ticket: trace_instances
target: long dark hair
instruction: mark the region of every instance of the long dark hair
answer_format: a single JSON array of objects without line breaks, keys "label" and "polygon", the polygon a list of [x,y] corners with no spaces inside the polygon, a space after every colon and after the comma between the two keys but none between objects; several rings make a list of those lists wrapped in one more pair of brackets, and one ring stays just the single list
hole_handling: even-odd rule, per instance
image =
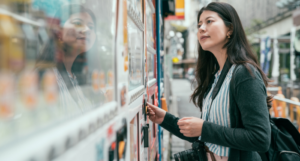
[{"label": "long dark hair", "polygon": [[[252,65],[257,68],[261,75],[263,79],[265,86],[269,85],[268,84],[269,80],[260,68],[256,57],[253,53],[247,40],[246,35],[243,28],[239,17],[236,11],[230,4],[219,2],[213,2],[204,7],[200,10],[197,17],[198,22],[201,15],[205,10],[216,12],[224,22],[227,27],[232,29],[232,34],[229,36],[231,37],[228,41],[223,47],[227,49],[228,60],[233,64],[241,64],[245,66],[251,74],[250,66],[249,68],[248,63]],[[198,41],[198,57],[196,71],[196,81],[198,85],[191,96],[191,99],[195,105],[199,107],[202,112],[203,100],[204,96],[207,91],[215,73],[219,68],[217,60],[213,54],[209,51],[204,51]],[[271,107],[272,97],[268,96],[266,100],[269,108]]]}]

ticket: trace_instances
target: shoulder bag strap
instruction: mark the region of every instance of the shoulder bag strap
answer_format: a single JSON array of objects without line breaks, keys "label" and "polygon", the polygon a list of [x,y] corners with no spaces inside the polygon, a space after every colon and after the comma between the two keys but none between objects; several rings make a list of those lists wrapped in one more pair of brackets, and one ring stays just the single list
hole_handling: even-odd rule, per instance
[{"label": "shoulder bag strap", "polygon": [[[227,59],[225,63],[221,74],[217,83],[212,92],[212,98],[211,105],[219,92],[226,77],[228,72],[230,69],[232,65],[228,58]],[[211,106],[210,104],[209,111],[207,117],[208,118],[209,118],[210,110],[211,110]]]}]

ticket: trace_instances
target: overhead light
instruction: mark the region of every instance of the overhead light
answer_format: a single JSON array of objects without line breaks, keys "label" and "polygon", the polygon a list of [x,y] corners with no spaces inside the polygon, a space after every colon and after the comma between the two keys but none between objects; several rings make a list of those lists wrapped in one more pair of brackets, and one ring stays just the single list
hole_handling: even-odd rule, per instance
[{"label": "overhead light", "polygon": [[175,36],[175,32],[171,30],[169,33],[170,38],[171,37]]},{"label": "overhead light", "polygon": [[183,37],[182,39],[181,37],[179,40],[180,43],[183,43],[184,41]]},{"label": "overhead light", "polygon": [[179,39],[180,38],[182,37],[182,33],[181,32],[177,32],[176,35]]}]

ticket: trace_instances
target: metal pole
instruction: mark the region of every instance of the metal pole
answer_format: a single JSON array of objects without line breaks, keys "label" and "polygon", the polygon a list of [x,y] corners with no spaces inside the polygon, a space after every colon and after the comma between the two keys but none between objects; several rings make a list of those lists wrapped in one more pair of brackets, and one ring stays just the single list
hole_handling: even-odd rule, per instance
[{"label": "metal pole", "polygon": [[294,49],[293,45],[294,45],[295,32],[295,28],[294,25],[291,29],[290,45],[290,91],[289,95],[290,93],[290,98],[293,97],[294,83],[294,82],[296,79],[295,73],[294,71],[295,67],[294,62],[295,57],[294,53]]},{"label": "metal pole", "polygon": [[[161,7],[160,2],[161,4],[160,0],[155,0],[155,5],[156,27],[156,38],[157,46],[156,44],[157,58],[157,77],[158,95],[158,105],[161,109],[161,101],[160,90],[161,92],[160,85],[160,78],[161,72],[160,55],[160,5]],[[161,151],[161,128],[158,124],[158,133],[159,151],[159,161],[161,161],[162,152]]]}]

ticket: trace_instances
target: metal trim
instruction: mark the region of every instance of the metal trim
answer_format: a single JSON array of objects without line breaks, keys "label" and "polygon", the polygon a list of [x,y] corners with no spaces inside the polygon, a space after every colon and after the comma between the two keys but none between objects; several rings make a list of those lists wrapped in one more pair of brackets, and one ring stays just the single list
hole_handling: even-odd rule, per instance
[{"label": "metal trim", "polygon": [[150,1],[152,0],[147,0],[149,6],[150,6],[152,13],[155,13],[155,9],[152,2]]},{"label": "metal trim", "polygon": [[129,105],[133,102],[140,96],[144,94],[144,91],[145,89],[143,85],[141,85],[141,86],[137,88],[130,92],[129,91],[130,98]]},{"label": "metal trim", "polygon": [[155,79],[150,79],[152,80],[148,81],[148,85],[147,83],[148,87],[149,87],[153,86],[156,82],[156,79],[154,78]]},{"label": "metal trim", "polygon": [[127,11],[127,13],[132,20],[140,30],[144,32],[144,23],[139,19],[138,15],[135,11],[130,5]]},{"label": "metal trim", "polygon": [[147,51],[148,51],[152,54],[156,54],[156,50],[152,47],[147,44]]}]

